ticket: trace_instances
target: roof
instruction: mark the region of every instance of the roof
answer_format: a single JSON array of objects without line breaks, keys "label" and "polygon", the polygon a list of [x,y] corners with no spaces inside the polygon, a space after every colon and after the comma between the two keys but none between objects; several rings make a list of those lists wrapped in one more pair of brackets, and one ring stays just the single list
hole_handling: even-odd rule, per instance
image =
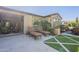
[{"label": "roof", "polygon": [[16,10],[12,9],[6,7],[0,6],[0,9],[12,11],[22,13],[31,15],[40,16],[42,15],[39,15],[27,12],[21,11]]},{"label": "roof", "polygon": [[55,13],[51,14],[44,16],[46,17],[54,15],[59,15],[60,18],[62,19],[62,18],[59,13]]},{"label": "roof", "polygon": [[39,15],[27,12],[21,11],[16,10],[12,9],[6,7],[0,6],[0,10],[1,9],[12,11],[18,12],[26,14],[33,15],[37,16],[44,17],[55,15],[58,15],[62,18],[59,13],[55,13],[44,16]]}]

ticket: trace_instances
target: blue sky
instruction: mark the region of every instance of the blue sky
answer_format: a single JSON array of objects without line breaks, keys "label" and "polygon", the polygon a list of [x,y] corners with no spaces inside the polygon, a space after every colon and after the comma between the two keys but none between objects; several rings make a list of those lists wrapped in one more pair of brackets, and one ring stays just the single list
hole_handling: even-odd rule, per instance
[{"label": "blue sky", "polygon": [[68,20],[67,21],[69,20],[72,20],[76,18],[77,17],[79,17],[79,7],[77,6],[6,6],[9,8],[22,11],[28,12],[40,15],[46,15],[54,13],[58,13],[62,16],[63,20],[66,20],[64,21]]}]

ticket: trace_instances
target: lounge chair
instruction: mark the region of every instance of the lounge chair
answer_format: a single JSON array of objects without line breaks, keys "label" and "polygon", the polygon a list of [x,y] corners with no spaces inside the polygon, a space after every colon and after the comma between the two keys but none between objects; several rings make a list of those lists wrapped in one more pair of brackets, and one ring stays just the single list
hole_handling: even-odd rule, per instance
[{"label": "lounge chair", "polygon": [[31,27],[28,28],[28,33],[33,37],[36,39],[36,38],[41,37],[42,34],[38,32],[37,32]]},{"label": "lounge chair", "polygon": [[42,34],[37,32],[31,31],[30,34],[32,36],[36,39],[36,38],[41,37]]},{"label": "lounge chair", "polygon": [[37,31],[39,32],[46,36],[46,35],[50,35],[50,32],[46,31]]}]

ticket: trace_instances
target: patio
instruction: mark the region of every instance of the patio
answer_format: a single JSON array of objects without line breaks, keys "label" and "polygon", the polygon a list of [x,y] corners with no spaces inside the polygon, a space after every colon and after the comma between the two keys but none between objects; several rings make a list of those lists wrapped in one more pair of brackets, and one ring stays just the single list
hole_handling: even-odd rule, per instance
[{"label": "patio", "polygon": [[57,50],[56,50],[53,48],[52,48],[45,44],[44,43],[43,41],[52,37],[53,36],[46,36],[48,37],[42,36],[41,39],[34,40],[33,38],[28,36],[29,35],[19,34],[21,35],[12,36],[4,37],[0,38],[0,52],[57,52]]}]

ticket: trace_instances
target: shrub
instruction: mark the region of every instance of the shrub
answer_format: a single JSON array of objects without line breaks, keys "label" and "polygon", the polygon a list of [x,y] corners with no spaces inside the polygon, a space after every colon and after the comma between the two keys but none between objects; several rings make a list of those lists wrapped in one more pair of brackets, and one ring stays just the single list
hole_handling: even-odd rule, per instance
[{"label": "shrub", "polygon": [[76,27],[72,29],[72,33],[74,34],[78,34],[79,36],[79,27]]},{"label": "shrub", "polygon": [[42,21],[35,21],[34,24],[35,25],[39,26],[37,27],[42,27],[42,29],[46,31],[50,31],[51,29],[51,25],[48,21],[44,20],[40,20]]},{"label": "shrub", "polygon": [[5,34],[10,33],[10,28],[11,30],[10,22],[7,26],[6,24],[6,21],[2,21],[0,24],[0,32],[1,34]]},{"label": "shrub", "polygon": [[10,29],[7,27],[2,27],[1,30],[2,35],[3,34],[7,34],[10,33]]},{"label": "shrub", "polygon": [[61,25],[60,28],[61,28],[61,32],[65,32],[65,31],[69,30],[68,26],[64,25]]}]

